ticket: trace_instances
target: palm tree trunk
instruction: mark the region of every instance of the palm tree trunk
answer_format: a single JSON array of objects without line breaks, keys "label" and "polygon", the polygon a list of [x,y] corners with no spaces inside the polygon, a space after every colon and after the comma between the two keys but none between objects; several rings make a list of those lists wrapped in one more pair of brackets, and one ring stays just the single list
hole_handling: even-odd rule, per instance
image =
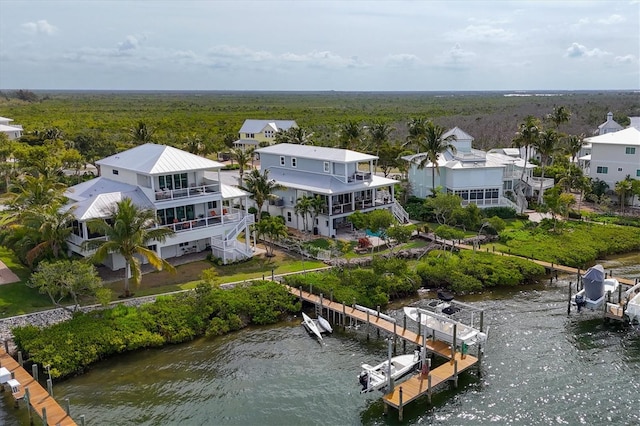
[{"label": "palm tree trunk", "polygon": [[130,264],[129,260],[125,260],[125,276],[124,283],[123,296],[125,297],[129,297],[130,295],[130,287],[129,283],[130,269]]}]

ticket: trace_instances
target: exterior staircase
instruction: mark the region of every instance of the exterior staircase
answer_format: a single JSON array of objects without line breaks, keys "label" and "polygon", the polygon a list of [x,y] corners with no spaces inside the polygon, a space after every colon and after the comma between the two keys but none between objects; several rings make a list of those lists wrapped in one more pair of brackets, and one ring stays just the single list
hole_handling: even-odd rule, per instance
[{"label": "exterior staircase", "polygon": [[392,205],[392,212],[394,216],[401,224],[405,224],[410,223],[409,216],[409,215],[403,207],[399,204],[397,200],[394,200],[394,202]]},{"label": "exterior staircase", "polygon": [[[217,237],[213,237],[211,243],[213,255],[222,259],[224,264],[249,258],[253,256],[253,250],[247,248],[247,244],[242,242],[238,241],[237,236],[255,222],[254,215],[249,213],[248,215],[244,215],[242,219],[236,223],[234,227],[228,230],[223,236]],[[245,237],[250,239],[250,234]]]}]

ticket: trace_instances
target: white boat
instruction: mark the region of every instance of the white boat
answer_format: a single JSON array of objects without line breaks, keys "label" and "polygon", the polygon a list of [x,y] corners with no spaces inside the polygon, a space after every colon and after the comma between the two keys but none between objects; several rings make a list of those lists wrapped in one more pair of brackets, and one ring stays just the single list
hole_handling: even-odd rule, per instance
[{"label": "white boat", "polygon": [[323,332],[330,333],[334,332],[330,324],[326,319],[319,315],[317,319],[317,323],[318,327]]},{"label": "white boat", "polygon": [[420,361],[419,356],[419,351],[415,351],[414,354],[396,356],[391,358],[391,368],[387,360],[375,366],[371,366],[367,364],[362,364],[362,370],[357,379],[362,387],[360,394],[384,389],[389,384],[389,373],[394,381],[399,379],[411,372],[417,365]]},{"label": "white boat", "polygon": [[577,307],[578,313],[583,308],[594,310],[600,309],[606,301],[607,293],[612,293],[618,288],[619,284],[618,280],[611,278],[606,278],[606,274],[602,265],[597,264],[587,270],[582,277],[583,289],[572,296],[571,302],[573,306]]},{"label": "white boat", "polygon": [[467,345],[472,345],[476,343],[483,343],[487,340],[487,335],[479,330],[470,326],[457,321],[449,317],[423,309],[414,307],[404,307],[405,314],[411,319],[422,324],[425,328],[424,329],[427,336],[449,343],[453,343],[454,324],[455,326],[457,346],[463,343]]},{"label": "white boat", "polygon": [[391,322],[397,322],[394,318],[370,308],[355,304],[355,306],[354,304],[355,309],[365,312],[367,312],[372,316],[381,318]]},{"label": "white boat", "polygon": [[630,323],[640,323],[640,283],[627,291],[628,295],[631,296],[635,292],[637,292],[627,303],[625,311],[625,315]]},{"label": "white boat", "polygon": [[317,340],[321,340],[323,339],[320,331],[316,322],[303,312],[302,315],[303,319],[302,323],[309,333],[314,335],[319,339]]}]

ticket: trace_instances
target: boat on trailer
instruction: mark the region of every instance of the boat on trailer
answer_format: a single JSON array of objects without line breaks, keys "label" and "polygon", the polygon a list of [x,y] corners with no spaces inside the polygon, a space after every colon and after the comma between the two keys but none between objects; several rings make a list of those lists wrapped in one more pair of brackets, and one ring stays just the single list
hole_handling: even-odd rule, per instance
[{"label": "boat on trailer", "polygon": [[612,293],[618,288],[619,282],[614,278],[606,278],[606,274],[602,265],[597,264],[587,270],[582,277],[583,289],[576,293],[571,299],[571,304],[576,307],[578,312],[583,308],[594,310],[600,309],[606,301],[607,295]]},{"label": "boat on trailer", "polygon": [[427,310],[415,307],[404,307],[405,314],[411,319],[422,324],[427,337],[433,337],[434,339],[443,341],[447,343],[453,343],[454,325],[455,327],[456,341],[460,346],[463,342],[467,345],[472,345],[476,343],[484,343],[487,338],[486,334],[475,328],[455,320],[448,316]]},{"label": "boat on trailer", "polygon": [[394,382],[413,371],[420,361],[420,356],[419,351],[415,351],[414,354],[410,354],[397,356],[391,358],[391,363],[387,360],[377,365],[373,366],[366,364],[361,365],[362,370],[358,377],[358,380],[362,388],[360,394],[385,389],[389,383],[389,374]]}]

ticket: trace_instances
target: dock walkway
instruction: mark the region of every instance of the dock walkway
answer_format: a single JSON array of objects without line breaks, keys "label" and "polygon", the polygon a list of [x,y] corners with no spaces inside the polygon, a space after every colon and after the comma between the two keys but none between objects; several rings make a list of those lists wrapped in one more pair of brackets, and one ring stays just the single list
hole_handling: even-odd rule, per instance
[{"label": "dock walkway", "polygon": [[0,366],[5,368],[11,372],[16,380],[20,383],[20,391],[12,396],[17,400],[24,399],[27,388],[29,395],[29,404],[38,416],[44,420],[46,416],[46,424],[53,426],[75,426],[76,422],[71,417],[43,387],[12,357],[6,353],[5,348],[0,348]]},{"label": "dock walkway", "polygon": [[[429,351],[447,359],[445,363],[429,371],[427,375],[420,373],[414,375],[398,385],[389,393],[382,397],[385,404],[385,413],[390,406],[399,410],[399,419],[402,420],[404,406],[414,400],[427,395],[430,402],[433,388],[445,382],[453,382],[457,387],[458,375],[462,372],[474,366],[479,365],[480,357],[464,354],[456,350],[456,346],[439,340],[427,339],[403,326],[398,326],[396,322],[385,319],[376,314],[369,313],[344,304],[325,299],[318,295],[288,286],[285,286],[289,291],[300,299],[320,307],[322,313],[322,309],[335,312],[342,316],[343,326],[347,317],[348,317],[390,333],[409,342],[425,348]],[[478,348],[479,355],[482,349]]]}]

